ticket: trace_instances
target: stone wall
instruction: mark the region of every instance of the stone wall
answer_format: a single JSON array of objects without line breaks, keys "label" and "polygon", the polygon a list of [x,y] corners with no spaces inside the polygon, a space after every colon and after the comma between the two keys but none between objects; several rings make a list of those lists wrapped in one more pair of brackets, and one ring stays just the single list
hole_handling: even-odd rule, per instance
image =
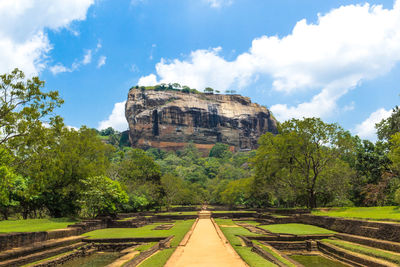
[{"label": "stone wall", "polygon": [[32,245],[34,243],[41,242],[52,239],[61,238],[83,234],[83,233],[99,229],[106,228],[107,224],[103,221],[97,220],[98,221],[82,222],[69,226],[65,229],[60,229],[48,231],[34,232],[23,232],[4,234],[0,234],[0,251],[2,251],[17,247]]},{"label": "stone wall", "polygon": [[333,217],[319,216],[309,215],[301,215],[296,217],[296,221],[299,223],[309,224],[321,227],[335,231],[348,234],[357,235],[384,240],[400,242],[400,224],[394,223],[378,222],[374,222],[361,220],[349,219]]}]

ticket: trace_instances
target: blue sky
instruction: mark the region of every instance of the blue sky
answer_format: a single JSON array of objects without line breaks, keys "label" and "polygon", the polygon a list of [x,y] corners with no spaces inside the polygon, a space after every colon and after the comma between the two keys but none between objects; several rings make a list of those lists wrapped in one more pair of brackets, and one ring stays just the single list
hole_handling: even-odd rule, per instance
[{"label": "blue sky", "polygon": [[150,85],[161,82],[176,82],[200,89],[209,86],[219,90],[234,89],[258,103],[267,106],[279,120],[307,116],[317,116],[328,122],[335,122],[363,138],[374,140],[374,124],[389,115],[391,110],[399,101],[400,85],[400,0],[341,1],[301,0],[75,0],[1,0],[0,5],[0,72],[6,72],[18,66],[29,75],[38,74],[46,83],[46,88],[59,91],[65,103],[58,111],[68,125],[76,127],[83,125],[96,128],[112,126],[120,130],[127,129],[123,109],[129,88],[135,84]]}]

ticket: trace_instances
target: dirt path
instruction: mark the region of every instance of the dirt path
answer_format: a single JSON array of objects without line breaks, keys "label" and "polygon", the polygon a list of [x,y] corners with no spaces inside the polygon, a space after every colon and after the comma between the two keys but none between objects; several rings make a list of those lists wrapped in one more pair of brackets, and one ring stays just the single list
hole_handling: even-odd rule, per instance
[{"label": "dirt path", "polygon": [[247,266],[241,259],[240,257],[228,243],[223,242],[219,236],[210,218],[204,218],[206,216],[201,216],[186,246],[179,246],[175,251],[164,267],[190,267],[194,266],[219,267],[243,267]]}]

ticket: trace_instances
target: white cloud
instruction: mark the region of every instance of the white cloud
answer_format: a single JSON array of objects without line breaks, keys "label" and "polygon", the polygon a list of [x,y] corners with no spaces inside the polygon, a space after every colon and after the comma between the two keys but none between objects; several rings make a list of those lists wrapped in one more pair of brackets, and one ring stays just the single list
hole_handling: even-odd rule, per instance
[{"label": "white cloud", "polygon": [[65,66],[60,63],[57,64],[49,68],[53,75],[56,75],[60,73],[69,72],[70,72],[74,71],[70,68],[65,67]]},{"label": "white cloud", "polygon": [[97,64],[97,68],[99,68],[106,64],[106,61],[107,57],[103,55],[104,56],[100,56]]},{"label": "white cloud", "polygon": [[376,141],[376,133],[375,124],[380,122],[382,120],[387,118],[392,114],[392,110],[385,110],[384,108],[380,108],[374,112],[365,120],[361,123],[357,125],[356,126],[353,132],[363,139],[368,139],[372,141]]},{"label": "white cloud", "polygon": [[142,77],[139,79],[138,84],[140,86],[153,86],[157,84],[158,83],[157,80],[156,75],[152,74],[150,74],[150,75]]},{"label": "white cloud", "polygon": [[20,0],[16,1],[0,1],[0,73],[7,72],[16,67],[20,68],[28,75],[36,74],[45,68],[47,54],[52,47],[47,36],[44,32],[45,29],[57,30],[68,27],[72,21],[85,19],[88,8],[94,3],[94,0],[58,0],[60,1],[46,0],[39,1],[31,0]]},{"label": "white cloud", "polygon": [[[92,61],[93,54],[95,54],[100,50],[102,46],[100,42],[100,40],[97,44],[95,49],[89,49],[84,51],[86,51],[83,56],[82,60],[77,60],[77,59],[72,63],[71,67],[67,67],[65,66],[61,63],[57,63],[57,64],[50,67],[49,69],[52,73],[54,75],[65,72],[72,72],[79,69],[82,65],[86,65],[91,63]],[[99,68],[105,64],[106,62],[106,57],[104,56],[100,56],[99,60],[98,58],[97,68]]]},{"label": "white cloud", "polygon": [[128,124],[125,117],[125,105],[126,101],[121,102],[115,103],[114,107],[112,111],[111,115],[109,115],[108,119],[100,122],[98,128],[100,130],[105,129],[109,127],[111,127],[119,131],[124,131],[128,129]]},{"label": "white cloud", "polygon": [[84,65],[88,65],[87,64],[91,63],[92,57],[92,50],[87,50],[82,61],[83,66]]},{"label": "white cloud", "polygon": [[290,34],[281,38],[274,36],[262,36],[253,40],[249,51],[239,55],[234,61],[226,61],[219,53],[221,48],[193,51],[186,59],[162,60],[156,64],[157,77],[152,74],[141,78],[138,82],[163,83],[176,82],[200,89],[210,86],[220,90],[231,88],[241,89],[254,83],[258,77],[266,76],[272,78],[273,89],[284,94],[304,93],[306,91],[318,91],[310,100],[295,106],[290,106],[282,104],[273,105],[271,109],[279,120],[295,117],[309,116],[326,117],[331,115],[338,109],[337,101],[350,90],[358,86],[362,81],[372,79],[387,73],[400,61],[400,0],[396,0],[393,9],[385,9],[379,5],[349,5],[334,9],[324,15],[318,15],[318,20],[316,24],[309,23],[305,20],[298,21]]},{"label": "white cloud", "polygon": [[219,8],[223,6],[228,6],[232,4],[233,2],[233,0],[202,0],[206,3],[210,5],[210,7],[215,8]]}]

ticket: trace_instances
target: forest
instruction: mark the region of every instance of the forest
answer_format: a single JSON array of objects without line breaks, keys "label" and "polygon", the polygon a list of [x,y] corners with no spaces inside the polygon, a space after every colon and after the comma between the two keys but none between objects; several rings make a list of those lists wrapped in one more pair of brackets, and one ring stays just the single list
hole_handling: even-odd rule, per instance
[{"label": "forest", "polygon": [[216,143],[207,156],[201,154],[191,142],[183,150],[172,152],[151,148],[146,151],[130,147],[126,133],[121,133],[111,128],[100,130],[83,127],[76,129],[66,126],[55,110],[64,103],[57,91],[48,91],[39,77],[26,78],[21,70],[16,70],[0,76],[0,177],[0,210],[2,219],[16,218],[75,217],[91,218],[101,215],[112,215],[121,212],[168,209],[175,205],[217,204],[232,207],[260,208],[271,207],[285,208],[300,207],[314,208],[319,207],[383,206],[400,204],[400,109],[395,107],[391,116],[376,125],[378,140],[374,142],[363,140],[335,124],[327,123],[318,118],[293,119],[278,124],[279,134],[266,133],[259,140],[259,149],[251,151],[232,153],[226,144]]}]

